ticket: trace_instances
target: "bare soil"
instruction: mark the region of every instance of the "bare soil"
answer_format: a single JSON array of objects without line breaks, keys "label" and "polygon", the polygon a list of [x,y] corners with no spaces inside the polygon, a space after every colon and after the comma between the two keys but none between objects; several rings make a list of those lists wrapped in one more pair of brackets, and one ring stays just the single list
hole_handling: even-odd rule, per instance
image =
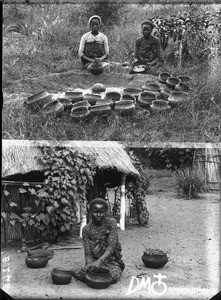
[{"label": "bare soil", "polygon": [[[78,281],[73,278],[70,284],[66,286],[53,285],[50,272],[53,267],[62,267],[67,269],[71,267],[84,265],[84,256],[83,249],[61,250],[55,250],[54,256],[44,269],[29,269],[25,263],[26,253],[17,253],[18,248],[9,250],[2,248],[2,289],[16,299],[34,298],[51,299],[108,298],[177,299],[209,299],[220,291],[220,286],[220,223],[220,201],[218,193],[203,194],[200,199],[190,200],[178,199],[172,188],[168,188],[165,184],[161,186],[161,192],[153,190],[151,195],[146,195],[147,206],[150,213],[149,228],[139,228],[137,224],[127,222],[126,231],[118,231],[123,251],[123,257],[126,267],[119,281],[104,290],[93,290],[84,283]],[[169,262],[161,269],[146,268],[141,259],[144,249],[142,242],[148,248],[160,248],[168,253]],[[162,280],[166,285],[152,284],[158,280],[153,276],[159,275],[165,276]],[[142,277],[147,284],[140,285]],[[139,279],[131,279],[142,273]],[[81,239],[76,244],[82,244]],[[150,290],[148,284],[148,279],[150,284]]]}]

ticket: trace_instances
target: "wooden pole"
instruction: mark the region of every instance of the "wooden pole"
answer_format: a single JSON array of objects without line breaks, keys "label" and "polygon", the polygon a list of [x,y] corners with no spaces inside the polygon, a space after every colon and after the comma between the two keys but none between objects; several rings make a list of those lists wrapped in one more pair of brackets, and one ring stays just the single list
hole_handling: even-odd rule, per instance
[{"label": "wooden pole", "polygon": [[79,237],[82,238],[82,232],[83,228],[87,223],[86,209],[87,208],[83,206],[85,205],[81,203],[80,206],[80,218],[81,216],[80,230]]},{"label": "wooden pole", "polygon": [[121,230],[125,230],[125,212],[126,208],[125,199],[125,186],[126,178],[126,174],[122,173],[121,178],[120,196],[120,226],[119,226]]}]

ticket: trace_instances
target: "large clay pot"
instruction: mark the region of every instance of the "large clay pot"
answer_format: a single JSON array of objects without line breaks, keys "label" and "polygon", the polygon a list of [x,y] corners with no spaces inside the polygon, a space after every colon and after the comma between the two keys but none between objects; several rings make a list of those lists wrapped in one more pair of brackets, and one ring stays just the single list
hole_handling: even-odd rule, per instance
[{"label": "large clay pot", "polygon": [[160,93],[160,86],[158,84],[152,83],[147,83],[143,85],[142,88],[143,91],[148,90],[146,91],[151,91],[156,93]]},{"label": "large clay pot", "polygon": [[72,103],[72,108],[80,107],[85,106],[86,107],[90,107],[91,106],[87,100],[82,100],[84,101],[79,101],[74,103],[73,105]]},{"label": "large clay pot", "polygon": [[67,91],[69,92],[65,92],[65,97],[69,98],[72,102],[73,103],[80,101],[84,100],[83,99],[83,92],[79,91]]},{"label": "large clay pot", "polygon": [[166,83],[166,81],[170,76],[171,78],[171,74],[170,74],[166,72],[161,72],[158,77],[160,82],[162,83]]},{"label": "large clay pot", "polygon": [[101,75],[99,74],[103,73],[104,68],[102,63],[98,62],[99,63],[92,63],[88,66],[88,70],[94,75]]},{"label": "large clay pot", "polygon": [[135,105],[133,100],[122,100],[117,102],[116,102],[115,106],[115,110],[120,112],[121,115],[129,115],[133,113],[135,109]]},{"label": "large clay pot", "polygon": [[146,91],[142,92],[138,98],[138,101],[137,101],[140,106],[147,108],[149,108],[152,103],[152,101],[156,100],[157,97],[156,93],[149,91]]},{"label": "large clay pot", "polygon": [[104,289],[108,287],[112,282],[112,278],[108,269],[104,268],[100,268],[99,271],[95,272],[91,271],[88,271],[85,277],[85,280],[88,285],[92,288],[97,289]]},{"label": "large clay pot", "polygon": [[101,100],[101,96],[97,94],[92,94],[89,93],[85,94],[83,99],[86,100],[87,100],[90,105],[95,105],[97,101]]},{"label": "large clay pot", "polygon": [[164,100],[154,100],[150,106],[152,112],[163,112],[167,111],[171,109],[171,107],[172,106],[168,105],[168,101]]},{"label": "large clay pot", "polygon": [[50,114],[59,116],[63,113],[64,109],[64,105],[63,104],[58,101],[60,100],[55,100],[51,101],[52,102],[45,104],[47,105],[44,105],[43,109],[42,109],[44,113],[48,115]]},{"label": "large clay pot", "polygon": [[121,94],[119,92],[115,91],[110,91],[108,92],[107,92],[105,96],[107,97],[105,98],[109,98],[112,99],[113,102],[119,101],[121,97]]},{"label": "large clay pot", "polygon": [[175,89],[175,87],[180,81],[180,79],[176,77],[169,77],[166,81],[168,87],[172,89]]},{"label": "large clay pot", "polygon": [[180,81],[184,83],[187,83],[192,80],[191,79],[189,76],[183,75],[178,75],[177,78],[181,80]]},{"label": "large clay pot", "polygon": [[26,257],[25,261],[26,265],[30,268],[42,268],[46,266],[49,260],[50,259],[46,256],[33,256],[35,255]]},{"label": "large clay pot", "polygon": [[57,98],[58,101],[62,104],[63,104],[64,108],[65,111],[70,110],[71,110],[71,109],[73,105],[71,99],[67,98]]},{"label": "large clay pot", "polygon": [[81,106],[77,107],[73,107],[70,114],[71,118],[76,119],[81,119],[88,116],[90,113],[90,112],[87,106]]},{"label": "large clay pot", "polygon": [[72,278],[72,277],[71,273],[65,270],[56,268],[53,268],[51,272],[51,277],[54,284],[59,285],[65,285],[70,283]]},{"label": "large clay pot", "polygon": [[168,259],[166,254],[158,255],[160,254],[149,254],[144,251],[143,255],[142,256],[142,260],[143,262],[146,266],[147,267],[156,269],[161,268],[168,262]]},{"label": "large clay pot", "polygon": [[52,97],[47,91],[44,90],[40,92],[27,98],[24,102],[24,105],[28,108],[29,108],[34,111],[36,111],[42,109],[44,105],[52,101],[53,100]]},{"label": "large clay pot", "polygon": [[90,111],[92,115],[100,115],[110,113],[111,109],[110,105],[106,104],[107,105],[95,105],[90,107]]},{"label": "large clay pot", "polygon": [[172,91],[170,94],[169,98],[168,96],[168,102],[171,107],[175,107],[180,104],[184,102],[187,99],[188,95],[187,93],[180,91]]},{"label": "large clay pot", "polygon": [[133,87],[127,87],[123,89],[123,94],[131,95],[135,97],[136,99],[137,100],[139,96],[142,91],[142,89]]}]

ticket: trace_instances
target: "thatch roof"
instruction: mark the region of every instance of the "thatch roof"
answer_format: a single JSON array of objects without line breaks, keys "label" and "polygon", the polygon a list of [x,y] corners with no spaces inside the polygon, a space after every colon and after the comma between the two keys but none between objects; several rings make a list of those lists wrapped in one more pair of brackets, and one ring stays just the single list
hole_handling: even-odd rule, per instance
[{"label": "thatch roof", "polygon": [[39,164],[36,158],[42,155],[41,151],[39,147],[43,147],[47,146],[52,147],[68,147],[74,150],[77,150],[82,153],[90,155],[96,155],[96,164],[99,169],[116,169],[117,171],[125,173],[126,175],[139,176],[139,172],[135,168],[132,163],[130,158],[124,149],[122,145],[117,142],[95,141],[69,141],[64,142],[52,141],[20,140],[2,140],[2,177],[18,174],[24,174],[33,171],[43,170],[43,166]]}]

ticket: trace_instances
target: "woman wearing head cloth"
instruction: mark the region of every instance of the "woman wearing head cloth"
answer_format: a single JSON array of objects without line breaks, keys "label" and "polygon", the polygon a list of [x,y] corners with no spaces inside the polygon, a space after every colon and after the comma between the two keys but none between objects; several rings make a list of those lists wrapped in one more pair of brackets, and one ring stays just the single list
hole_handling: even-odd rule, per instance
[{"label": "woman wearing head cloth", "polygon": [[101,18],[97,15],[93,15],[89,20],[89,25],[91,29],[91,31],[84,34],[81,39],[78,52],[80,58],[84,66],[87,67],[92,63],[95,62],[104,62],[108,57],[109,53],[109,49],[107,36],[100,32],[99,31],[100,26],[102,23]]},{"label": "woman wearing head cloth", "polygon": [[152,35],[152,30],[153,32],[154,25],[151,20],[146,20],[148,21],[144,21],[141,25],[142,30],[142,34],[143,36],[137,39],[135,45],[135,61],[140,61],[145,62],[145,64],[149,67],[156,66],[160,66],[161,63],[162,65],[161,49],[160,42],[158,38]]},{"label": "woman wearing head cloth", "polygon": [[110,218],[106,216],[107,209],[108,207],[106,201],[100,198],[96,198],[90,202],[89,207],[89,211],[91,215],[91,219],[87,225],[83,229],[83,239],[85,259],[85,267],[79,270],[71,270],[72,275],[77,279],[84,282],[86,273],[90,269],[95,272],[99,270],[102,267],[108,268],[110,272],[112,279],[112,283],[115,283],[120,278],[121,274],[124,269],[125,265],[121,258],[121,244],[119,243],[117,231],[117,223],[114,218]]}]

